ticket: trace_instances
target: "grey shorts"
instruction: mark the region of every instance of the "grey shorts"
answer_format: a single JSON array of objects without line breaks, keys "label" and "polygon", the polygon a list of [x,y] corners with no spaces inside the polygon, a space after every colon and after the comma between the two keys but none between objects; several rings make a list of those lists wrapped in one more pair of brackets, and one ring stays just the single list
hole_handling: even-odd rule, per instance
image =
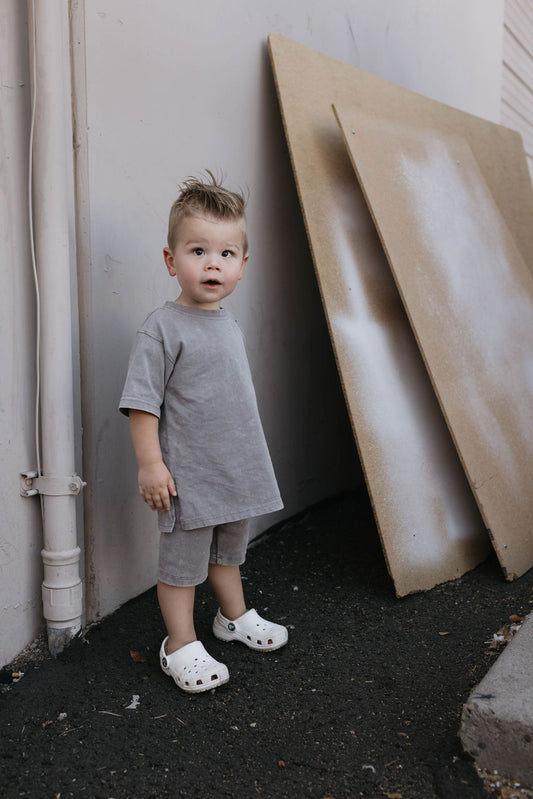
[{"label": "grey shorts", "polygon": [[245,561],[249,535],[249,519],[190,530],[182,530],[177,523],[172,532],[164,532],[160,534],[159,567],[158,578],[162,583],[182,587],[199,585],[207,579],[209,564],[230,565],[242,565]]}]

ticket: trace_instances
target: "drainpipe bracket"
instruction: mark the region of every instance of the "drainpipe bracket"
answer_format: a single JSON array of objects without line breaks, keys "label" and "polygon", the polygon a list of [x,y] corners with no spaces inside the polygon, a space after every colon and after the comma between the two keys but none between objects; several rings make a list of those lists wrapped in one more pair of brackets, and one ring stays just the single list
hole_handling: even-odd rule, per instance
[{"label": "drainpipe bracket", "polygon": [[78,475],[56,476],[50,476],[40,475],[35,471],[21,472],[20,479],[20,493],[22,497],[27,497],[34,496],[38,494],[49,496],[74,496],[78,495],[86,484]]}]

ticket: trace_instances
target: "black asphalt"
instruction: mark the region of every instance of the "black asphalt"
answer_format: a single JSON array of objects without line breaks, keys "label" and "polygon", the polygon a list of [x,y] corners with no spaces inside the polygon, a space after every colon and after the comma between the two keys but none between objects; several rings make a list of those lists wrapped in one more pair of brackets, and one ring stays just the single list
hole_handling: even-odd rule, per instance
[{"label": "black asphalt", "polygon": [[[216,607],[206,585],[197,590],[197,633],[212,655],[228,664],[231,682],[213,691],[190,696],[180,691],[158,666],[158,651],[164,630],[153,589],[132,601],[74,641],[59,658],[27,665],[24,677],[0,694],[0,796],[42,799],[160,797],[313,797],[387,797],[391,799],[473,799],[487,796],[471,761],[462,752],[457,735],[463,703],[495,659],[486,642],[513,615],[531,611],[533,570],[513,584],[505,581],[494,557],[459,580],[398,600],[388,575],[366,492],[362,489],[322,503],[272,530],[251,548],[243,573],[248,606],[289,627],[289,645],[276,653],[260,654],[236,643],[226,644],[212,637],[210,626]],[[138,706],[127,709],[137,695]],[[131,653],[141,653],[138,663]]]}]

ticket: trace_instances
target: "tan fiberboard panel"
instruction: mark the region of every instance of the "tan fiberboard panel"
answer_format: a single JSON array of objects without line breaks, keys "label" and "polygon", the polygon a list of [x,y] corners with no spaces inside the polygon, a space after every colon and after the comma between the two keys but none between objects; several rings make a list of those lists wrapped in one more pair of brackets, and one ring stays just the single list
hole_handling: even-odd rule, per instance
[{"label": "tan fiberboard panel", "polygon": [[492,538],[500,562],[509,577],[521,576],[533,563],[533,279],[523,260],[485,182],[475,158],[465,138],[438,129],[401,124],[363,110],[335,107],[352,160],[370,207],[442,407]]},{"label": "tan fiberboard panel", "polygon": [[482,522],[439,407],[373,223],[355,176],[331,107],[332,101],[351,100],[360,81],[374,80],[357,70],[277,35],[268,38],[289,147],[315,267],[348,406],[390,573],[399,596],[428,588],[460,575],[482,560],[490,547]]}]

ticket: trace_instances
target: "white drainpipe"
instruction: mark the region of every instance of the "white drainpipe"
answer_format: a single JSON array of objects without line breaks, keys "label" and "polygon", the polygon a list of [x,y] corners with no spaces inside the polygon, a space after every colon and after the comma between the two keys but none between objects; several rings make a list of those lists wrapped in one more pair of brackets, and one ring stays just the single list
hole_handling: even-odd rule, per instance
[{"label": "white drainpipe", "polygon": [[69,232],[70,198],[67,163],[72,157],[72,140],[69,130],[71,111],[68,101],[70,94],[68,44],[65,40],[65,21],[68,9],[66,0],[29,0],[30,46],[36,93],[33,157],[33,203],[34,235],[41,308],[41,335],[40,340],[42,473],[33,480],[31,474],[25,481],[26,495],[41,494],[43,518],[43,551],[44,577],[42,589],[44,617],[47,623],[49,649],[55,656],[82,627],[82,583],[79,572],[80,550],[77,544],[76,499],[83,483],[75,473]]}]

